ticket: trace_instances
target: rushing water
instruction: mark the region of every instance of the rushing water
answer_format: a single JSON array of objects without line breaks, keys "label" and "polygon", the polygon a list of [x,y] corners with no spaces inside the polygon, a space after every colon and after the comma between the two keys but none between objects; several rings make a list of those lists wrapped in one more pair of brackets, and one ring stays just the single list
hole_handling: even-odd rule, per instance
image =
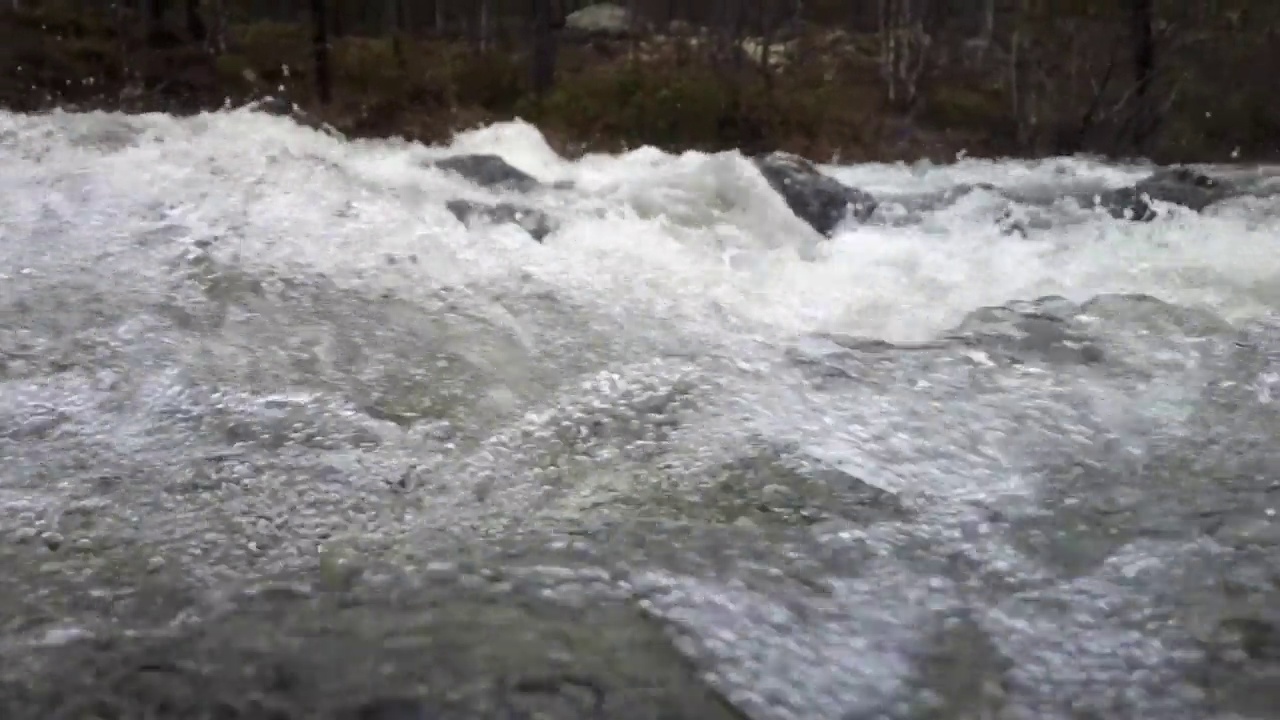
[{"label": "rushing water", "polygon": [[[1047,210],[981,190],[937,201],[960,184],[986,183],[1036,197],[1128,185],[1150,170],[1081,159],[830,168],[831,174],[882,199],[877,217],[823,240],[795,216],[742,156],[636,152],[562,160],[527,124],[503,124],[460,135],[450,147],[339,140],[266,115],[237,112],[191,117],[0,113],[0,533],[5,538],[0,647],[30,678],[57,674],[25,660],[36,646],[67,653],[116,624],[171,628],[267,578],[331,577],[350,565],[402,577],[403,587],[475,586],[570,604],[613,650],[663,668],[605,678],[612,717],[686,717],[621,685],[654,683],[685,713],[705,707],[700,682],[749,718],[1153,718],[1280,718],[1280,423],[1273,393],[1280,391],[1280,213],[1275,198],[1238,198],[1196,213],[1173,207],[1149,224]],[[560,228],[539,244],[514,225],[460,224],[444,203],[496,195],[428,165],[432,159],[467,152],[497,153],[548,186],[520,199],[556,217]],[[529,650],[470,651],[535,625],[450,596],[451,628],[478,626],[428,659],[480,674]],[[660,640],[609,634],[625,608],[640,608]],[[369,717],[524,717],[491,710],[449,715],[423,709]],[[1010,213],[1042,215],[1020,234],[1001,224]],[[1218,168],[1268,184],[1266,171]],[[693,681],[667,678],[684,661]]]}]

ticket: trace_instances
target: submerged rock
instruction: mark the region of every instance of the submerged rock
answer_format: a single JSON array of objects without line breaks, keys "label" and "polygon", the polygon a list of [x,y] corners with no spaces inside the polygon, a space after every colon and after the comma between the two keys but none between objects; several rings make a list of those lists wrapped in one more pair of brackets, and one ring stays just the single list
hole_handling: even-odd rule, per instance
[{"label": "submerged rock", "polygon": [[948,338],[982,350],[1002,361],[1021,363],[1033,358],[1053,363],[1091,364],[1103,361],[1104,353],[1079,326],[1070,321],[1080,312],[1078,306],[1059,296],[1047,296],[1033,301],[981,308],[969,314],[957,327],[947,334]]},{"label": "submerged rock", "polygon": [[514,224],[525,230],[535,241],[542,242],[546,236],[555,231],[557,225],[551,218],[541,211],[505,202],[489,204],[465,200],[453,200],[446,203],[447,209],[460,221],[468,224],[476,221],[497,224]]},{"label": "submerged rock", "polygon": [[849,217],[865,222],[877,208],[876,200],[869,193],[850,187],[823,173],[809,161],[789,153],[775,152],[754,158],[754,163],[773,189],[780,194],[790,209],[799,217],[821,234],[830,235],[840,223]]},{"label": "submerged rock", "polygon": [[541,184],[536,178],[512,166],[499,156],[488,154],[474,154],[449,157],[432,162],[433,166],[459,175],[471,182],[486,188],[501,189],[519,192],[529,192],[540,188]]},{"label": "submerged rock", "polygon": [[[133,623],[88,634],[67,635],[67,641],[24,648],[23,665],[50,668],[49,674],[16,679],[11,662],[0,670],[0,711],[6,719],[89,718],[176,720],[190,718],[304,720],[417,720],[537,717],[549,720],[587,720],[604,717],[622,720],[738,720],[742,718],[702,681],[664,635],[660,625],[633,606],[601,596],[585,606],[552,599],[558,587],[573,584],[571,574],[560,574],[559,582],[514,584],[463,572],[435,570],[425,579],[335,590],[297,582],[266,583],[230,598],[213,614],[167,629]],[[145,585],[136,592],[176,614],[184,609]]]},{"label": "submerged rock", "polygon": [[635,510],[633,515],[666,518],[682,522],[755,527],[806,527],[833,520],[868,526],[875,523],[904,521],[911,517],[910,510],[899,497],[845,470],[806,456],[795,448],[768,444],[700,472],[696,479],[669,478],[664,482],[654,482],[649,492],[617,498],[618,504]]}]

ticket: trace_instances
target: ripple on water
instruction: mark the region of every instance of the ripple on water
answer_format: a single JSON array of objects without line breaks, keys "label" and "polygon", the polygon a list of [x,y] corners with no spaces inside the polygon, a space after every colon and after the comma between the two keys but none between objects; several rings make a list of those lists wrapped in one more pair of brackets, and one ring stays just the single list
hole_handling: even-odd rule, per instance
[{"label": "ripple on water", "polygon": [[[904,213],[819,238],[788,212],[747,160],[734,153],[669,155],[653,149],[561,160],[530,125],[512,122],[463,134],[448,148],[341,139],[240,110],[194,117],[0,114],[0,472],[2,603],[6,717],[48,717],[54,695],[98,698],[97,714],[122,713],[117,693],[251,716],[250,697],[336,705],[360,718],[543,712],[549,717],[692,717],[1079,718],[1190,720],[1229,713],[1265,718],[1276,698],[1277,510],[1274,290],[1280,248],[1274,208],[1260,200],[1133,224],[1053,207],[1052,194],[1129,185],[1144,169],[1075,159],[837,168],[832,173],[901,204]],[[477,149],[496,153],[546,185],[517,196],[432,168],[429,160]],[[446,204],[528,203],[557,222],[541,244],[516,227],[459,223]],[[1039,214],[1011,235],[1006,216],[1030,208]]]}]

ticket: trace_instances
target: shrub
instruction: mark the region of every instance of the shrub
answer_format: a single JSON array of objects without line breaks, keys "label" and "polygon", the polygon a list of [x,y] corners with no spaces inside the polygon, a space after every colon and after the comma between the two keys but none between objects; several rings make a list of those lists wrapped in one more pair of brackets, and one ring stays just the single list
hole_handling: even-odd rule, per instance
[{"label": "shrub", "polygon": [[724,118],[735,114],[733,88],[724,78],[705,66],[678,67],[668,64],[627,63],[620,65],[602,65],[588,69],[571,80],[559,83],[536,110],[537,119],[571,135],[614,138],[629,145],[651,144],[662,147],[681,145],[709,148],[723,145],[721,132]]},{"label": "shrub", "polygon": [[273,85],[286,81],[286,74],[292,78],[309,75],[311,66],[310,41],[303,26],[283,23],[260,22],[232,28],[232,36],[236,39],[231,49],[244,56],[250,67],[262,80]]},{"label": "shrub", "polygon": [[491,112],[507,115],[514,111],[527,91],[527,68],[521,58],[509,52],[489,51],[475,51],[453,59],[447,67],[453,101],[458,105],[479,107]]}]

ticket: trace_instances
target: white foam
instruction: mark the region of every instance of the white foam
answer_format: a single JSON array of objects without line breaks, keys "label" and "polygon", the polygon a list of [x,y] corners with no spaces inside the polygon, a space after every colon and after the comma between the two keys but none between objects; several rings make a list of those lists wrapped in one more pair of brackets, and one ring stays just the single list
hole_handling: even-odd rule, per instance
[{"label": "white foam", "polygon": [[[66,311],[24,317],[54,336],[97,296],[106,295],[121,366],[5,384],[4,411],[20,430],[49,422],[36,405],[59,409],[87,446],[24,444],[19,470],[64,462],[100,468],[92,449],[182,478],[190,453],[222,452],[235,433],[192,432],[184,420],[219,414],[260,424],[264,437],[300,427],[282,405],[333,403],[307,417],[381,439],[376,451],[245,444],[245,468],[325,468],[308,483],[249,482],[234,495],[217,495],[214,518],[291,515],[290,532],[313,524],[337,543],[429,550],[444,529],[487,533],[516,523],[561,529],[561,520],[620,517],[627,509],[595,510],[616,497],[650,498],[655,480],[699,482],[760,440],[801,450],[927,511],[909,544],[878,523],[840,541],[838,522],[823,529],[832,551],[807,556],[835,573],[822,600],[783,589],[781,574],[756,587],[654,569],[633,574],[648,595],[647,609],[683,632],[681,644],[741,707],[774,717],[829,717],[849,709],[877,709],[907,690],[916,646],[930,640],[932,620],[953,610],[960,591],[946,582],[857,559],[867,548],[963,547],[975,577],[1042,581],[1050,572],[1001,530],[973,540],[967,523],[1039,490],[1045,465],[1105,439],[1148,438],[1183,423],[1188,390],[1161,391],[1156,380],[1048,378],[1033,368],[986,375],[976,393],[965,369],[877,368],[830,389],[793,381],[776,363],[776,347],[815,329],[899,339],[926,339],[980,305],[1056,293],[1080,300],[1100,292],[1146,292],[1174,302],[1206,304],[1231,319],[1267,314],[1280,305],[1280,216],[1267,201],[1238,202],[1201,215],[1173,209],[1155,223],[1130,224],[1099,215],[1022,236],[1005,234],[996,220],[1006,200],[980,190],[905,226],[853,225],[826,241],[797,219],[741,154],[663,153],[651,148],[570,161],[556,157],[533,127],[517,121],[465,133],[444,149],[387,141],[345,142],[267,115],[239,111],[193,117],[0,113],[0,305],[13,308],[37,282],[64,283],[75,290],[29,295]],[[1048,594],[1050,610],[1019,598],[977,618],[1028,671],[1021,698],[1056,704],[1052,690],[1124,688],[1132,670],[1160,666],[1162,639],[1136,643],[1112,615],[1123,589],[1086,578]],[[278,314],[250,303],[213,338],[151,331],[169,320],[133,312],[131,292],[174,293],[175,256],[213,239],[215,251],[260,268],[322,273],[341,285],[424,300],[420,303],[349,303],[325,287],[313,318],[292,302]],[[271,356],[276,339],[311,348],[298,356],[322,377],[392,369],[379,391],[395,392],[396,373],[440,351],[432,381],[413,405],[470,403],[436,435],[428,423],[408,434],[348,409],[366,394],[348,378],[338,394],[256,379],[257,369],[293,362]],[[1146,171],[1081,159],[964,162],[949,167],[866,165],[832,171],[876,193],[932,192],[963,183],[1118,186]],[[519,197],[478,188],[423,161],[460,151],[495,153],[542,179],[575,185]],[[465,227],[444,206],[456,198],[530,203],[563,221],[541,245],[514,227]],[[150,543],[216,535],[196,513],[140,505],[128,523]],[[0,487],[0,502],[15,513],[56,512],[70,501],[65,488],[85,481],[72,471],[65,480]],[[386,491],[388,483],[416,483],[419,472],[434,485],[408,514]],[[324,369],[357,343],[372,352],[356,371]],[[1081,684],[1041,674],[1045,669],[1091,673]],[[757,562],[748,551],[732,572],[750,580]],[[1149,674],[1139,691],[1168,685],[1169,674]],[[310,535],[279,553],[310,554]],[[90,353],[93,335],[64,333]],[[1,338],[20,348],[24,326]],[[840,579],[850,561],[860,577]],[[1110,457],[1101,446],[1084,460]]]},{"label": "white foam", "polygon": [[[583,303],[618,305],[713,332],[726,323],[767,335],[833,330],[897,339],[927,338],[979,305],[1054,293],[1080,299],[1099,292],[1147,292],[1171,301],[1205,304],[1234,319],[1261,314],[1274,306],[1280,270],[1280,217],[1245,206],[1203,215],[1178,212],[1146,225],[1100,218],[1023,237],[1003,235],[986,210],[966,201],[932,214],[922,225],[852,227],[825,242],[794,217],[740,154],[666,154],[649,148],[617,156],[594,155],[572,162],[557,157],[534,127],[517,121],[461,134],[447,150],[386,141],[344,142],[267,115],[237,111],[187,118],[56,113],[39,117],[0,114],[0,173],[4,267],[67,263],[106,252],[135,257],[128,238],[167,222],[182,225],[193,235],[232,235],[245,258],[266,265],[301,265],[345,282],[392,286],[403,290],[445,284],[507,282],[523,273],[554,285]],[[464,227],[443,206],[450,198],[492,198],[491,193],[423,165],[424,158],[455,151],[496,153],[544,181],[571,180],[578,188],[532,200],[565,220],[561,230],[539,246],[514,228]],[[1077,159],[1042,161],[964,161],[952,166],[861,165],[833,172],[874,192],[939,189],[958,182],[1025,183],[1080,182],[1117,186],[1142,176],[1145,169]],[[387,266],[386,255],[418,255],[420,264]],[[33,250],[34,237],[57,244],[57,255]]]},{"label": "white foam", "polygon": [[1143,165],[1107,163],[1096,159],[1080,157],[1058,157],[1044,160],[1016,160],[960,159],[951,164],[940,165],[924,160],[914,163],[870,163],[854,166],[826,166],[826,170],[842,181],[873,192],[904,193],[939,191],[961,184],[985,183],[1004,188],[1014,188],[1027,185],[1050,185],[1068,183],[1094,184],[1110,187],[1123,187],[1150,174],[1152,168]]},{"label": "white foam", "polygon": [[447,146],[447,152],[454,154],[493,154],[501,156],[511,165],[530,174],[545,180],[561,179],[569,164],[554,151],[536,127],[522,120],[517,120],[478,128],[458,134]]}]

